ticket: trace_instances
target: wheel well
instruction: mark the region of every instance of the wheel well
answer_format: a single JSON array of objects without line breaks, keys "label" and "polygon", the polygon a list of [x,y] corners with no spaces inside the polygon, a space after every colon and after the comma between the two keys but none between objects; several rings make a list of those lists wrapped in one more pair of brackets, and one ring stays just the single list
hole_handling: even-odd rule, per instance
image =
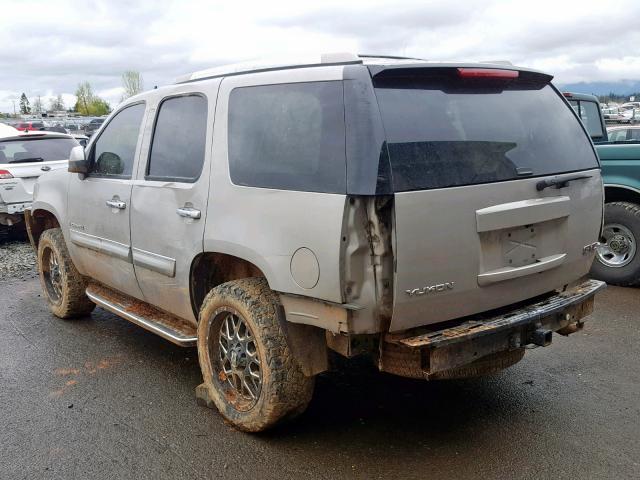
[{"label": "wheel well", "polygon": [[29,236],[33,245],[37,248],[40,237],[45,230],[61,227],[56,217],[51,212],[44,210],[36,210],[30,213],[25,212],[25,220]]},{"label": "wheel well", "polygon": [[640,192],[631,189],[619,187],[609,186],[605,186],[605,203],[617,202],[622,201],[629,202],[640,205]]},{"label": "wheel well", "polygon": [[192,305],[196,318],[206,295],[212,288],[229,281],[252,277],[259,277],[266,278],[263,272],[256,266],[250,262],[241,258],[226,254],[210,252],[206,252],[197,256],[192,262],[190,278],[190,293]]}]

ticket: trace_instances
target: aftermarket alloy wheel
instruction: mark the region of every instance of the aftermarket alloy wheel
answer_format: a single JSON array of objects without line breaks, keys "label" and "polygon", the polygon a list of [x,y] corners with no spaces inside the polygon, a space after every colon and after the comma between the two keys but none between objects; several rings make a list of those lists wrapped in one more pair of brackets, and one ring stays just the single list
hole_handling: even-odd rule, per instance
[{"label": "aftermarket alloy wheel", "polygon": [[211,290],[204,301],[199,315],[198,338],[198,354],[207,396],[215,405],[224,418],[242,431],[257,432],[267,429],[286,419],[292,418],[303,412],[311,399],[314,385],[314,377],[305,377],[300,366],[290,351],[278,314],[279,299],[263,278],[250,278],[225,283]]},{"label": "aftermarket alloy wheel", "polygon": [[232,308],[228,307],[221,307],[213,313],[218,335],[217,344],[214,336],[210,337],[209,342],[210,358],[214,365],[214,371],[217,372],[218,379],[227,399],[232,399],[237,409],[247,411],[255,405],[261,393],[262,379],[262,373],[260,357],[255,337],[251,329],[241,314]]},{"label": "aftermarket alloy wheel", "polygon": [[614,202],[605,205],[605,213],[603,233],[600,241],[601,245],[597,249],[595,259],[591,269],[591,273],[593,277],[614,285],[629,286],[640,283],[640,249],[637,242],[640,241],[640,206],[626,202]]},{"label": "aftermarket alloy wheel", "polygon": [[45,297],[53,314],[64,319],[88,315],[95,308],[95,304],[85,295],[86,283],[74,265],[68,253],[62,232],[59,228],[46,230],[41,236],[38,245],[38,267],[40,280]]}]

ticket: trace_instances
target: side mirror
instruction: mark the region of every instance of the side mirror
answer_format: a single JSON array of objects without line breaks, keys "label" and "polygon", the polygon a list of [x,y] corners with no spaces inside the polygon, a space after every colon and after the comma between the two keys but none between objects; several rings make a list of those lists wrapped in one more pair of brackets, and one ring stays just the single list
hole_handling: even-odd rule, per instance
[{"label": "side mirror", "polygon": [[74,173],[85,174],[89,173],[90,163],[86,157],[84,147],[81,146],[77,146],[71,149],[68,165],[68,172]]}]

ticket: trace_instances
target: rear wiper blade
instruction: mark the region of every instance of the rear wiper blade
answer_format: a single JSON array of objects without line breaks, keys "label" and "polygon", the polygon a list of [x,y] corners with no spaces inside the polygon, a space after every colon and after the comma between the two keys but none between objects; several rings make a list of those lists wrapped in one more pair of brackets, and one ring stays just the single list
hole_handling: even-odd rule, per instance
[{"label": "rear wiper blade", "polygon": [[569,176],[539,181],[536,185],[536,190],[541,191],[549,187],[554,187],[558,189],[566,187],[572,181],[591,178],[591,175],[572,175],[574,176]]},{"label": "rear wiper blade", "polygon": [[38,162],[42,162],[45,160],[41,157],[30,157],[28,158],[24,158],[16,160],[13,160],[7,163],[13,164],[18,163],[25,163]]}]

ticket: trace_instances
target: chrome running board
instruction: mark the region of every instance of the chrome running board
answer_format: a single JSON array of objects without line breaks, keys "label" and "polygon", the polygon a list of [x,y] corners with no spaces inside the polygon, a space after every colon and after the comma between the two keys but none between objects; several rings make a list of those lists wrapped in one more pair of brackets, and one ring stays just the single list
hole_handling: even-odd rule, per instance
[{"label": "chrome running board", "polygon": [[184,347],[191,347],[196,345],[197,341],[196,326],[143,302],[120,293],[101,285],[92,283],[86,288],[86,293],[90,300],[99,306],[177,345]]}]

